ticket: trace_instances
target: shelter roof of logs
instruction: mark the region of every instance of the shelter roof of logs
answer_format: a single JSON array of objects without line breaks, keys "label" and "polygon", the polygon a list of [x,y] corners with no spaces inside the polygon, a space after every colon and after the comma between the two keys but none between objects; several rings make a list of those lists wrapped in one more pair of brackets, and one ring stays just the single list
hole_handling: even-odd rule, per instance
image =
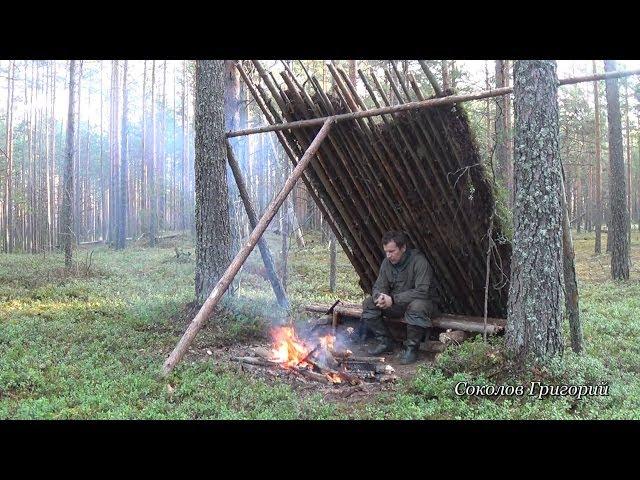
[{"label": "shelter roof of logs", "polygon": [[[492,214],[496,207],[496,196],[491,178],[484,166],[465,112],[458,104],[340,122],[334,125],[305,174],[303,179],[357,273],[364,291],[370,292],[384,256],[380,240],[386,230],[402,230],[409,234],[411,245],[424,253],[434,269],[444,312],[483,316],[486,290],[488,316],[506,317],[511,246],[499,217]],[[304,80],[296,78],[286,66],[279,81],[254,61],[260,81],[253,81],[241,70],[251,92],[270,123],[290,122],[367,109],[345,71],[329,66],[333,81],[331,92],[325,92],[320,82],[306,71]],[[387,92],[373,73],[366,75],[360,70],[360,78],[377,107],[427,98],[411,73],[407,77],[394,68],[393,73],[386,71],[388,86]],[[276,132],[293,164],[301,157],[319,130],[318,126]],[[492,249],[487,290],[487,251]]]}]

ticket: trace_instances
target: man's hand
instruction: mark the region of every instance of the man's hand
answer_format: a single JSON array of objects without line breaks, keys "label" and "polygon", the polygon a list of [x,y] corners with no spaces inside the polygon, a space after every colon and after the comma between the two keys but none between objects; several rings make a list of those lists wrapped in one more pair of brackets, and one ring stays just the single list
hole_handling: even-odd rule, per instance
[{"label": "man's hand", "polygon": [[392,298],[389,295],[382,293],[377,298],[375,303],[377,307],[382,309],[386,309],[392,306],[393,302]]}]

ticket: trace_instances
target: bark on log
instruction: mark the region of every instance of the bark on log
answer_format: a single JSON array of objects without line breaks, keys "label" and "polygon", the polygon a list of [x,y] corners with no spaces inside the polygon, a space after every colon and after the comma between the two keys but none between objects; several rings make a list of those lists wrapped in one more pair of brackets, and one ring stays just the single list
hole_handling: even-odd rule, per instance
[{"label": "bark on log", "polygon": [[[482,333],[484,329],[484,317],[462,315],[442,314],[437,317],[432,318],[433,326],[437,328],[457,330],[462,330],[468,332],[477,332]],[[362,307],[351,304],[334,306],[334,310],[340,314],[351,317],[360,318],[362,314]],[[506,325],[506,319],[494,318],[489,317],[487,320],[487,334],[493,335],[502,331]],[[330,306],[316,305],[307,306],[304,310],[312,312],[325,312]],[[397,323],[403,323],[403,319],[391,318],[387,318],[386,321]]]},{"label": "bark on log", "polygon": [[454,344],[459,344],[474,335],[470,332],[458,330],[453,331],[441,333],[439,336],[440,342],[445,345]]}]

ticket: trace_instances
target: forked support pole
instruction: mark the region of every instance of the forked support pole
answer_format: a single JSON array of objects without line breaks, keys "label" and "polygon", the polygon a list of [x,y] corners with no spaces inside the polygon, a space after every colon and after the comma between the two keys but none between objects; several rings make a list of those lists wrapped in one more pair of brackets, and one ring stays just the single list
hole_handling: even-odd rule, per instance
[{"label": "forked support pole", "polygon": [[318,150],[322,142],[329,132],[334,120],[333,118],[327,118],[322,127],[286,181],[284,187],[272,201],[249,237],[248,241],[240,250],[219,280],[176,346],[164,363],[162,370],[164,376],[168,375],[182,358],[198,333],[219,302],[240,269],[254,248],[275,215]]}]

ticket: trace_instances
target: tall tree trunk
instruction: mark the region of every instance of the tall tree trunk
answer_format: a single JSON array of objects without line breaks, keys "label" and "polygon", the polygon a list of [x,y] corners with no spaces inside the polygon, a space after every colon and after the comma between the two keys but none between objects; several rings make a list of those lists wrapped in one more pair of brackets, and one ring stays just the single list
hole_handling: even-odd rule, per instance
[{"label": "tall tree trunk", "polygon": [[446,90],[451,88],[451,79],[449,71],[448,62],[447,60],[441,60],[441,67],[443,86],[443,90]]},{"label": "tall tree trunk", "polygon": [[74,111],[76,92],[75,76],[76,72],[76,61],[71,59],[69,70],[69,99],[67,128],[63,191],[62,220],[60,230],[61,237],[65,255],[65,268],[70,270],[72,263],[72,237],[73,213],[72,208],[74,193],[74,173],[73,169],[75,125],[75,115]]},{"label": "tall tree trunk", "polygon": [[13,252],[14,244],[14,228],[13,205],[13,113],[14,88],[15,61],[11,60],[8,71],[7,88],[7,104],[6,127],[6,138],[5,149],[7,164],[5,183],[5,220],[4,243],[4,252],[9,253]]},{"label": "tall tree trunk", "polygon": [[569,218],[569,214],[566,202],[566,195],[564,183],[564,168],[562,171],[562,191],[560,197],[562,204],[563,269],[565,286],[564,299],[565,297],[565,306],[570,328],[571,345],[574,352],[580,354],[583,350],[583,337],[579,313],[579,296],[575,268],[575,255],[571,233]]},{"label": "tall tree trunk", "polygon": [[195,142],[195,160],[196,206],[195,210],[196,230],[196,258],[195,289],[196,299],[199,303],[203,303],[231,261],[230,252],[231,243],[230,226],[227,203],[225,126],[224,61],[214,60],[212,61],[196,61]]},{"label": "tall tree trunk", "polygon": [[55,110],[56,88],[56,62],[52,60],[51,68],[52,72],[51,87],[51,101],[50,124],[49,149],[47,179],[48,218],[49,230],[49,239],[48,237],[49,250],[52,249],[54,242],[54,214],[53,209],[54,205],[53,184],[53,180],[55,168],[55,149],[56,145],[55,136]]},{"label": "tall tree trunk", "polygon": [[557,89],[558,83],[555,61],[526,61],[514,62],[515,150],[515,181],[514,236],[506,334],[506,344],[509,351],[519,358],[532,357],[544,360],[563,351],[561,324],[564,282],[563,274],[562,213],[561,187],[562,179],[558,140],[559,135]]},{"label": "tall tree trunk", "polygon": [[[632,159],[631,152],[630,138],[631,134],[629,124],[629,116],[628,93],[628,79],[624,78],[625,95],[626,139],[627,177],[626,175],[627,187],[627,206],[629,218],[631,222],[631,215],[632,211],[631,207],[632,183],[632,178],[631,174],[632,170],[631,159]],[[629,242],[631,242],[631,223],[628,230]]]},{"label": "tall tree trunk", "polygon": [[[509,184],[509,180],[508,176],[509,166],[507,138],[506,118],[507,102],[506,100],[507,96],[496,97],[495,105],[496,105],[495,123],[496,151],[497,175],[503,187],[507,189]],[[495,60],[495,84],[496,88],[502,88],[506,86],[506,74],[505,70],[506,64],[504,60]]]},{"label": "tall tree trunk", "polygon": [[104,101],[103,96],[103,68],[104,62],[100,61],[101,69],[101,73],[100,77],[101,81],[100,86],[100,178],[101,218],[100,222],[101,230],[101,237],[105,242],[107,239],[107,224],[108,226],[107,218],[108,208],[106,196],[105,174],[104,169],[104,155],[103,132],[103,105]]},{"label": "tall tree trunk", "polygon": [[165,175],[166,143],[166,69],[167,63],[165,59],[163,63],[162,98],[160,108],[161,108],[160,127],[160,134],[158,140],[158,146],[159,154],[157,160],[158,182],[158,216],[159,218],[158,223],[160,229],[166,228],[166,184]]},{"label": "tall tree trunk", "polygon": [[177,192],[177,160],[176,137],[176,118],[177,114],[176,105],[176,67],[174,63],[173,74],[173,94],[172,131],[172,142],[173,146],[172,163],[172,190],[171,188],[172,196],[171,204],[172,218],[172,230],[178,230],[178,218],[177,213],[178,209]]},{"label": "tall tree trunk", "polygon": [[127,213],[127,194],[128,190],[127,179],[128,163],[127,155],[128,127],[127,118],[128,112],[127,79],[127,73],[128,61],[125,59],[123,69],[123,78],[122,87],[123,97],[122,118],[121,141],[121,145],[120,184],[120,200],[118,220],[119,221],[118,236],[116,243],[116,249],[120,250],[125,248],[126,239]]},{"label": "tall tree trunk", "polygon": [[[506,186],[509,192],[508,199],[509,206],[513,206],[513,154],[512,113],[512,99],[511,95],[505,95],[505,132],[507,167],[506,172],[507,178],[507,182]],[[505,60],[504,73],[505,71],[504,83],[506,87],[511,85],[510,67],[511,63],[509,60]]]},{"label": "tall tree trunk", "polygon": [[74,229],[75,239],[76,243],[81,241],[81,207],[80,203],[82,192],[80,181],[80,128],[81,100],[83,65],[83,61],[80,61],[79,65],[78,80],[78,87],[77,120],[76,139],[74,163],[74,180],[75,184],[74,189],[74,210],[73,208]]},{"label": "tall tree trunk", "polygon": [[[609,142],[609,157],[610,163],[609,186],[611,221],[609,232],[611,239],[611,275],[614,280],[629,279],[629,242],[628,229],[630,225],[626,199],[626,190],[621,119],[618,83],[618,79],[606,79],[606,88]],[[612,60],[605,60],[605,71],[616,71],[616,62]]]},{"label": "tall tree trunk", "polygon": [[155,94],[155,60],[152,60],[152,67],[151,94],[151,151],[150,160],[148,168],[150,201],[150,246],[155,247],[157,243],[158,229],[158,211],[157,190],[155,170],[156,154],[156,127]]},{"label": "tall tree trunk", "polygon": [[181,115],[182,137],[182,163],[181,168],[182,176],[180,202],[180,229],[187,229],[186,213],[188,177],[187,162],[187,140],[186,109],[186,92],[187,88],[186,71],[186,59],[183,63],[183,76],[181,102]]},{"label": "tall tree trunk", "polygon": [[148,155],[146,143],[147,120],[146,113],[147,72],[147,60],[144,61],[142,108],[142,155],[140,175],[141,178],[140,183],[140,206],[141,212],[144,212],[140,226],[141,231],[148,233],[148,228],[149,224],[148,219],[148,213],[149,203],[147,199],[148,193],[146,188],[148,184],[147,175]]},{"label": "tall tree trunk", "polygon": [[[486,155],[487,163],[492,157],[492,147],[493,149],[492,140],[491,117],[491,111],[490,107],[492,100],[487,97],[485,106],[486,124]],[[491,87],[489,79],[489,74],[488,61],[485,60],[485,86],[486,90],[490,90]]]},{"label": "tall tree trunk", "polygon": [[112,61],[112,76],[110,120],[110,128],[111,132],[110,147],[111,172],[110,183],[110,199],[109,242],[113,244],[117,243],[119,223],[118,220],[119,208],[119,165],[120,161],[119,112],[119,68],[118,61]]}]

